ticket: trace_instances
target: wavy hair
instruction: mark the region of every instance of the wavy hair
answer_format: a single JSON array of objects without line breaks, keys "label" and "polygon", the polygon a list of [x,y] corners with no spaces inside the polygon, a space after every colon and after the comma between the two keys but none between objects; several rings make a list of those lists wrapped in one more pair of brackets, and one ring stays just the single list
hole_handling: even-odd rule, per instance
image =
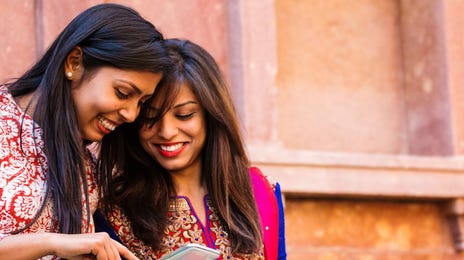
[{"label": "wavy hair", "polygon": [[170,39],[165,41],[171,60],[171,69],[157,88],[152,101],[162,103],[159,111],[154,117],[148,108],[143,109],[137,120],[104,137],[102,144],[102,154],[117,153],[117,156],[104,158],[104,162],[108,166],[103,170],[110,172],[115,164],[119,171],[112,185],[114,192],[110,198],[110,204],[119,206],[129,218],[136,237],[155,248],[160,249],[160,242],[168,222],[167,216],[170,196],[176,193],[169,173],[164,169],[142,148],[138,136],[138,131],[144,124],[154,125],[170,109],[181,87],[189,86],[199,101],[205,112],[206,130],[207,134],[202,153],[202,179],[206,184],[210,198],[217,209],[221,221],[229,234],[234,252],[245,253],[257,252],[263,242],[259,219],[248,170],[249,162],[244,146],[235,109],[227,85],[217,64],[211,55],[201,47],[187,40]]},{"label": "wavy hair", "polygon": [[[45,53],[26,73],[9,85],[10,92],[15,97],[33,93],[32,100],[36,101],[33,118],[41,126],[45,148],[45,153],[47,157],[47,197],[51,195],[59,227],[59,232],[66,233],[81,233],[83,216],[82,203],[82,196],[86,197],[87,221],[91,218],[88,201],[88,191],[85,167],[85,146],[78,127],[76,110],[71,93],[71,82],[65,78],[64,65],[66,57],[74,47],[79,46],[83,53],[83,65],[85,69],[84,77],[95,71],[102,66],[110,66],[126,70],[138,70],[158,73],[163,72],[167,65],[167,57],[163,46],[160,42],[164,37],[152,24],[143,18],[133,9],[117,4],[100,4],[86,10],[73,19],[58,36]],[[96,179],[100,187],[102,197],[107,191],[107,186],[110,176],[97,175]],[[35,219],[41,214],[40,209]],[[81,184],[85,185],[81,192]]]}]

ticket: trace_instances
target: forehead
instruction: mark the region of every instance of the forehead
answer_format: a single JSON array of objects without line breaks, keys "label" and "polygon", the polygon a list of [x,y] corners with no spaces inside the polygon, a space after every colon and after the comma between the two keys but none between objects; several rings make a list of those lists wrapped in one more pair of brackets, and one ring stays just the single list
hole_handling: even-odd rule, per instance
[{"label": "forehead", "polygon": [[165,90],[155,94],[155,97],[151,105],[159,108],[164,106],[166,109],[166,105],[169,108],[174,107],[178,104],[187,101],[194,101],[199,103],[198,99],[194,92],[189,84],[183,83],[178,83],[171,86],[165,86]]},{"label": "forehead", "polygon": [[[101,83],[110,82],[121,83],[122,85],[126,85],[134,89],[136,93],[144,96],[147,95],[152,95],[157,85],[161,79],[163,75],[162,73],[158,73],[146,71],[130,70],[126,70],[113,67],[109,66],[102,66],[91,70],[86,72],[83,77],[86,82],[97,82]],[[106,84],[100,84],[101,86]]]},{"label": "forehead", "polygon": [[187,84],[181,84],[179,90],[179,91],[175,99],[176,101],[189,100],[193,100],[198,101],[198,100],[191,87]]}]

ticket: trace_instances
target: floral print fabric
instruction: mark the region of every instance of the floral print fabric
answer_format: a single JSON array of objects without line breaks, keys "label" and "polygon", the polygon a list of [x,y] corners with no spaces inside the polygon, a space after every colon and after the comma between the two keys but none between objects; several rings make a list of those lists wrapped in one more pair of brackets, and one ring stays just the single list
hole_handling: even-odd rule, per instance
[{"label": "floral print fabric", "polygon": [[[20,233],[56,232],[58,225],[53,213],[53,207],[51,198],[46,196],[46,187],[47,159],[44,153],[44,145],[42,137],[42,131],[29,115],[23,112],[13,99],[6,86],[0,86],[0,240],[14,232],[22,229],[31,222],[44,203],[44,207],[40,215],[34,223]],[[88,158],[86,167],[91,214],[95,211],[98,201],[98,190],[93,174],[95,170],[95,163],[90,152],[86,151]],[[83,213],[86,217],[85,199],[83,196]],[[90,231],[94,230],[93,221],[90,219]],[[84,220],[84,228],[88,223]]]}]

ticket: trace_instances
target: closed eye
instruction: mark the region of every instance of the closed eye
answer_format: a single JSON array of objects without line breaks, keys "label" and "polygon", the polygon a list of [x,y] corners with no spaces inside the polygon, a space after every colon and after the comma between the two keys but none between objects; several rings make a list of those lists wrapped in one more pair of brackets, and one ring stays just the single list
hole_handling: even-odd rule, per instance
[{"label": "closed eye", "polygon": [[115,91],[116,96],[121,99],[128,99],[130,95],[122,91],[118,88],[116,88]]},{"label": "closed eye", "polygon": [[181,120],[187,120],[193,116],[196,112],[191,112],[193,113],[185,114],[177,114],[176,117]]}]

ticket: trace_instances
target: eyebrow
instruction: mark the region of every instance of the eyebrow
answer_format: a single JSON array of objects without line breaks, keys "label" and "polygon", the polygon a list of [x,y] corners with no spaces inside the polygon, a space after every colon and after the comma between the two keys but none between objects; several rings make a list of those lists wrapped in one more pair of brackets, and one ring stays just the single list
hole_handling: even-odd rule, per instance
[{"label": "eyebrow", "polygon": [[198,102],[196,101],[191,100],[175,105],[174,108],[176,108],[187,105],[188,104],[198,104]]},{"label": "eyebrow", "polygon": [[117,79],[117,81],[122,82],[127,84],[138,94],[142,94],[142,92],[136,85],[131,82],[125,80],[119,79]]},{"label": "eyebrow", "polygon": [[[189,104],[198,104],[198,102],[196,101],[191,100],[189,101],[188,101],[172,106],[172,109],[178,108]],[[150,106],[149,105],[149,109],[153,110],[157,112],[161,110],[160,109],[156,107]]]}]

